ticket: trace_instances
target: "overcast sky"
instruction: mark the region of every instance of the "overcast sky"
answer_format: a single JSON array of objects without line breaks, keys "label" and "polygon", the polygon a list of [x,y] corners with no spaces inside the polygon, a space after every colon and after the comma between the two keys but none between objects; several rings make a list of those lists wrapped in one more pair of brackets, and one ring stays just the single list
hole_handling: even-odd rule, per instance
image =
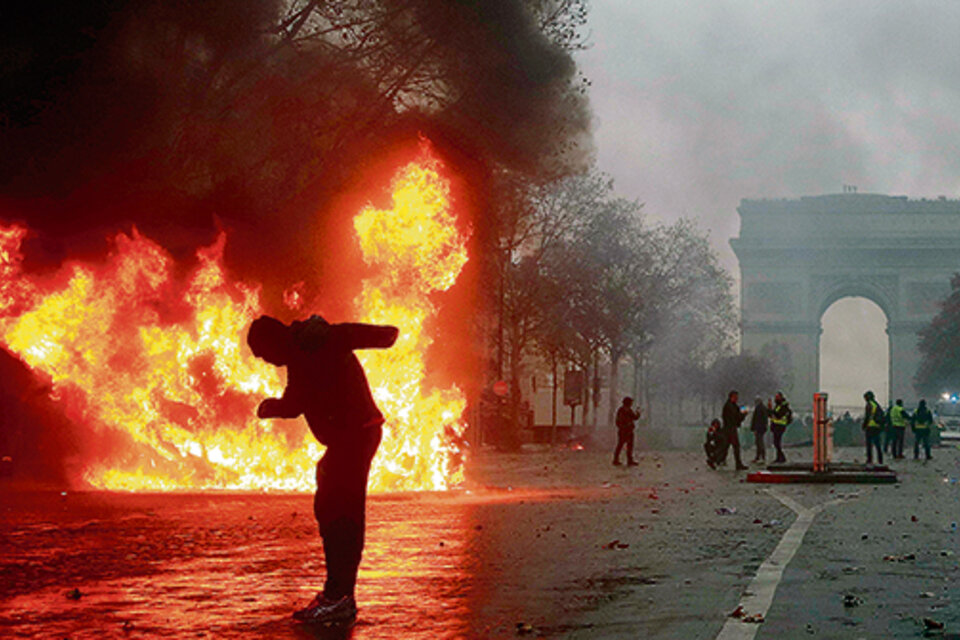
[{"label": "overcast sky", "polygon": [[[599,168],[613,176],[619,195],[644,201],[647,214],[668,221],[681,216],[696,217],[709,232],[725,266],[739,278],[736,260],[727,240],[740,232],[736,205],[744,198],[791,197],[841,192],[843,184],[857,185],[859,192],[905,195],[914,198],[959,195],[960,176],[960,2],[805,0],[801,2],[758,2],[731,0],[679,3],[674,0],[594,0],[589,23],[589,49],[577,57],[582,70],[592,82],[591,99],[595,114],[595,139]],[[831,310],[824,338],[832,354],[824,353],[826,374],[833,381],[851,377],[834,371],[863,345],[863,322],[873,327],[874,340],[883,343],[868,363],[853,365],[860,371],[887,360],[883,314],[866,302]],[[859,403],[863,385],[836,390],[842,396]],[[863,382],[879,391],[887,385],[883,372]],[[851,354],[839,352],[848,344]]]}]

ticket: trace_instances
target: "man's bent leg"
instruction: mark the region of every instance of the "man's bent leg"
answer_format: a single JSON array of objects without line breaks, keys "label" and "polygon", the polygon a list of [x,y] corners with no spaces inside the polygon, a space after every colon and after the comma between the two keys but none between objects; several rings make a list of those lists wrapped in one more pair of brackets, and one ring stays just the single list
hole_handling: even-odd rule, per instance
[{"label": "man's bent leg", "polygon": [[366,488],[370,465],[380,441],[381,431],[379,426],[363,428],[363,433],[356,440],[329,447],[318,467],[318,489],[315,501],[315,514],[323,541],[327,575],[323,593],[326,598],[334,600],[353,594],[358,569],[364,544]]}]

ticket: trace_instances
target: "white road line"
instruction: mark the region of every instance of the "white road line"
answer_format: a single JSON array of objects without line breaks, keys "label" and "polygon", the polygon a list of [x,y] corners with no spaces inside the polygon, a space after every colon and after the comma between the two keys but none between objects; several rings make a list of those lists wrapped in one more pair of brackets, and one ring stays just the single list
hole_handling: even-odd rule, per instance
[{"label": "white road line", "polygon": [[[818,513],[826,507],[844,501],[843,497],[807,509],[794,500],[769,488],[768,492],[797,514],[797,519],[788,529],[772,553],[762,564],[741,599],[740,605],[746,615],[760,614],[765,618],[773,600],[778,585],[785,569],[802,543],[804,536]],[[753,640],[761,624],[744,622],[737,618],[728,618],[717,637],[717,640]]]}]

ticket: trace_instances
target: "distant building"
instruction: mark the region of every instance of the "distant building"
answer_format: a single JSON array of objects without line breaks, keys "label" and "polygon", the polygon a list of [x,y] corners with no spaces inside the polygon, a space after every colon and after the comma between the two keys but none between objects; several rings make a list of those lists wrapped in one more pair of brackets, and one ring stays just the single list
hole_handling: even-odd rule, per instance
[{"label": "distant building", "polygon": [[741,218],[740,235],[730,241],[739,261],[741,273],[742,348],[757,352],[767,343],[781,342],[789,348],[794,377],[793,397],[798,406],[807,405],[818,388],[821,317],[830,305],[844,297],[864,297],[876,303],[887,316],[890,354],[889,395],[911,403],[916,396],[912,382],[917,369],[917,331],[926,326],[938,311],[938,303],[949,293],[951,276],[960,271],[960,200],[911,200],[906,197],[856,193],[855,188],[845,188],[842,194],[775,200],[743,200],[737,210]]}]

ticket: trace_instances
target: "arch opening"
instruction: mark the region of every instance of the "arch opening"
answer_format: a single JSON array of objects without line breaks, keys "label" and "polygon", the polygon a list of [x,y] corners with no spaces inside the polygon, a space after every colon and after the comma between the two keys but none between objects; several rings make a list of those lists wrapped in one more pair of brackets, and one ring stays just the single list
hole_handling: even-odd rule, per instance
[{"label": "arch opening", "polygon": [[889,393],[890,367],[890,343],[887,331],[888,317],[880,306],[872,300],[862,297],[843,297],[831,303],[820,317],[821,333],[819,343],[819,389],[829,394],[829,405],[836,411],[850,410],[852,414],[862,409],[864,390],[873,390],[878,400],[886,405]]}]

